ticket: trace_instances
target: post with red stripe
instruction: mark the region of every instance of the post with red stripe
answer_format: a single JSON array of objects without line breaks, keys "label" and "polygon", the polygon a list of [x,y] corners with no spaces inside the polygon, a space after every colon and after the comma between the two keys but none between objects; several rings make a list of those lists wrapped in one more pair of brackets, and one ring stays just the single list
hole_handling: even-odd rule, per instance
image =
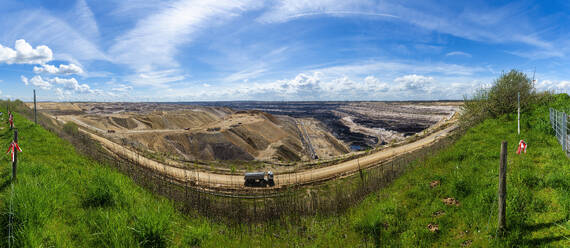
[{"label": "post with red stripe", "polygon": [[12,181],[16,181],[17,161],[17,156],[18,152],[22,152],[22,150],[19,146],[17,142],[18,142],[18,132],[16,128],[14,131],[14,139],[9,148],[7,152],[11,154],[12,164]]},{"label": "post with red stripe", "polygon": [[520,140],[517,151],[516,153],[518,154],[522,154],[520,153],[522,152],[526,153],[527,144],[522,140]]}]

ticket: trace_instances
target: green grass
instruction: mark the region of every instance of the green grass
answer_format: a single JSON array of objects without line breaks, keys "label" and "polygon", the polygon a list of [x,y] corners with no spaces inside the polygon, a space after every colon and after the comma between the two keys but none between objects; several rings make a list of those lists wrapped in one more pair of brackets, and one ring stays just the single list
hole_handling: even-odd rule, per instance
[{"label": "green grass", "polygon": [[[17,181],[13,186],[13,197],[11,193],[10,177],[11,169],[9,155],[2,156],[0,163],[4,165],[0,167],[0,223],[1,231],[0,247],[7,247],[10,205],[12,202],[14,243],[14,247],[148,247],[188,246],[182,236],[186,233],[196,233],[196,226],[202,226],[205,221],[199,218],[192,220],[178,213],[171,202],[161,197],[156,197],[138,186],[129,178],[108,167],[78,155],[73,147],[67,142],[16,114],[15,118],[19,133],[19,143],[23,150],[19,155]],[[1,145],[6,148],[14,135],[2,121],[0,133]],[[199,244],[205,235],[195,235],[195,239],[188,241],[194,244]]]},{"label": "green grass", "polygon": [[[20,132],[20,144],[24,151],[20,156],[18,180],[14,185],[12,207],[14,214],[15,242],[18,247],[182,247],[194,246],[215,247],[305,247],[347,247],[382,246],[405,247],[457,247],[466,242],[472,242],[470,247],[534,247],[539,246],[570,247],[570,163],[552,134],[548,122],[548,107],[569,108],[570,99],[558,95],[555,102],[536,107],[534,112],[523,114],[522,133],[520,137],[516,134],[516,116],[504,116],[498,119],[487,120],[469,130],[454,144],[424,161],[418,161],[415,166],[389,186],[368,196],[364,201],[339,216],[309,216],[276,223],[229,226],[194,214],[184,215],[175,210],[174,204],[164,198],[153,195],[135,184],[132,180],[113,169],[78,155],[69,143],[16,115],[16,124]],[[508,231],[505,236],[497,236],[497,192],[500,145],[502,140],[508,140],[507,215]],[[0,166],[0,222],[1,234],[0,247],[7,246],[7,226],[10,201],[9,156],[5,155],[0,160],[5,166]],[[522,138],[529,144],[527,154],[515,155],[517,143]],[[0,133],[1,144],[7,147],[12,135],[5,127]],[[460,206],[446,206],[441,200],[446,197],[454,197],[460,202]],[[433,234],[426,227],[430,223],[439,225],[439,231]],[[442,183],[433,189],[428,184],[436,179]],[[434,216],[437,211],[444,214]]]}]

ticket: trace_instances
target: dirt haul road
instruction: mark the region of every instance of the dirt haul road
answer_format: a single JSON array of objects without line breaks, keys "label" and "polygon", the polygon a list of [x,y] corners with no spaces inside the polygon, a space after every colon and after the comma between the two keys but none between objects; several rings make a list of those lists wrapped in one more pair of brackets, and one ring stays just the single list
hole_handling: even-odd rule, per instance
[{"label": "dirt haul road", "polygon": [[[439,139],[449,135],[456,127],[453,123],[446,128],[433,133],[414,142],[395,147],[390,147],[380,151],[352,160],[325,167],[293,173],[281,174],[275,174],[275,186],[267,189],[272,189],[301,184],[307,184],[331,179],[343,175],[355,173],[360,169],[378,166],[380,162],[385,161],[397,155],[412,152],[434,143]],[[202,187],[226,189],[244,189],[244,179],[243,175],[229,175],[212,172],[198,171],[179,168],[167,165],[141,156],[135,152],[96,134],[86,132],[82,130],[100,143],[108,150],[113,152],[119,156],[133,161],[137,161],[140,166],[144,166],[175,179],[180,182],[194,184]]]}]

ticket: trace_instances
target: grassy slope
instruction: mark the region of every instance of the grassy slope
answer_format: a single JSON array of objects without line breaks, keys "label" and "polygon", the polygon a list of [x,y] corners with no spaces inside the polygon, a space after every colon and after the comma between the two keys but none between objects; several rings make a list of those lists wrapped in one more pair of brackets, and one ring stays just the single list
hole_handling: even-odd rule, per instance
[{"label": "grassy slope", "polygon": [[[328,247],[365,245],[398,246],[457,246],[470,239],[473,247],[490,246],[570,246],[570,163],[549,130],[547,106],[542,106],[533,113],[523,115],[522,136],[517,138],[514,116],[487,121],[469,130],[456,144],[426,160],[394,182],[391,186],[369,196],[365,201],[339,217],[305,217],[295,224],[238,226],[229,227],[199,218],[189,218],[177,213],[171,203],[163,198],[154,196],[138,187],[128,178],[113,170],[77,155],[68,143],[16,116],[16,124],[20,130],[20,143],[23,149],[13,201],[18,230],[16,237],[20,245],[32,247],[54,245],[58,247],[113,246],[132,246],[149,244],[150,239],[169,246],[184,246],[195,244],[212,247],[229,246],[303,246]],[[496,204],[500,140],[509,141],[507,216],[509,232],[505,238],[496,238]],[[1,166],[0,171],[1,226],[6,227],[10,195],[9,166]],[[526,155],[515,155],[518,139],[524,139],[529,147]],[[454,197],[459,200],[461,206],[445,206],[440,199],[445,197]],[[0,131],[1,144],[7,147],[12,135],[5,129]],[[430,233],[425,227],[430,223],[438,224],[440,232]],[[570,100],[559,97],[558,107],[570,106]],[[431,189],[429,183],[434,180],[441,180],[441,185]],[[0,159],[1,164],[9,164],[8,155]],[[440,209],[446,213],[437,217],[431,215]],[[4,227],[0,246],[6,246]]]},{"label": "grassy slope", "polygon": [[[390,244],[406,246],[457,246],[469,239],[475,247],[492,245],[501,246],[532,246],[537,245],[570,246],[570,162],[549,130],[547,106],[541,106],[532,113],[523,115],[521,137],[517,137],[515,116],[489,120],[471,129],[453,146],[430,159],[402,177],[389,187],[377,193],[377,197],[371,196],[353,212],[356,228],[369,235],[379,244]],[[504,239],[495,238],[497,223],[497,208],[498,170],[501,140],[507,140],[509,145],[507,188],[507,218],[509,233]],[[527,154],[517,155],[515,152],[519,139],[525,140],[529,146]],[[451,196],[459,200],[461,206],[445,206],[440,199]],[[556,107],[570,106],[570,99],[560,96]],[[438,224],[440,230],[437,234],[429,232],[426,227],[430,223]],[[429,182],[440,179],[441,185],[430,189]],[[445,211],[444,215],[434,218],[433,213],[440,210]]]},{"label": "grassy slope", "polygon": [[[178,214],[170,202],[160,197],[155,197],[132,182],[132,180],[114,170],[78,155],[70,144],[40,127],[15,114],[15,124],[19,130],[19,143],[23,150],[19,155],[18,180],[14,185],[12,204],[14,215],[15,247],[87,247],[91,246],[110,247],[132,247],[138,244],[168,244],[184,246],[189,243],[198,243],[202,233],[200,220],[191,221]],[[10,178],[11,171],[9,155],[3,155],[0,160],[0,204],[1,213],[0,220],[1,236],[0,247],[8,247],[7,239],[11,191]],[[2,121],[0,133],[1,147],[8,147],[13,133],[6,128],[6,122]]]}]

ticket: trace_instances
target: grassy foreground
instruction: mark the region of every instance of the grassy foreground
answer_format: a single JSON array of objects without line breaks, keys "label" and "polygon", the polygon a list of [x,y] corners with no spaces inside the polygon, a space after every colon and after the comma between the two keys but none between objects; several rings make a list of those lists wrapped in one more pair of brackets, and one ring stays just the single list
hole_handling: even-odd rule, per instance
[{"label": "grassy foreground", "polygon": [[[9,154],[0,158],[0,247],[8,247],[9,211],[13,212],[13,247],[179,247],[195,246],[216,247],[304,246],[325,247],[390,246],[399,247],[431,247],[468,245],[472,247],[537,246],[570,247],[570,160],[565,156],[550,130],[548,119],[548,105],[536,107],[533,113],[524,113],[521,137],[517,137],[515,115],[488,120],[471,129],[452,146],[423,161],[389,186],[373,194],[341,216],[313,216],[277,224],[229,226],[208,220],[194,214],[183,215],[176,211],[173,203],[161,197],[155,196],[138,186],[129,178],[106,166],[90,160],[76,153],[72,146],[51,133],[17,115],[16,119],[22,150],[18,170],[18,181],[11,187]],[[505,237],[496,237],[497,217],[497,197],[499,149],[501,140],[509,141],[507,189],[507,223],[509,230]],[[2,120],[0,134],[0,144],[7,148],[13,135]],[[556,101],[549,104],[560,109],[570,107],[570,99],[565,95],[558,95]],[[529,144],[527,154],[515,155],[516,145],[521,138]],[[459,205],[447,206],[441,200],[451,196],[459,201]],[[428,224],[438,225],[439,231],[429,232]],[[430,187],[430,182],[440,181],[438,186]]]}]

